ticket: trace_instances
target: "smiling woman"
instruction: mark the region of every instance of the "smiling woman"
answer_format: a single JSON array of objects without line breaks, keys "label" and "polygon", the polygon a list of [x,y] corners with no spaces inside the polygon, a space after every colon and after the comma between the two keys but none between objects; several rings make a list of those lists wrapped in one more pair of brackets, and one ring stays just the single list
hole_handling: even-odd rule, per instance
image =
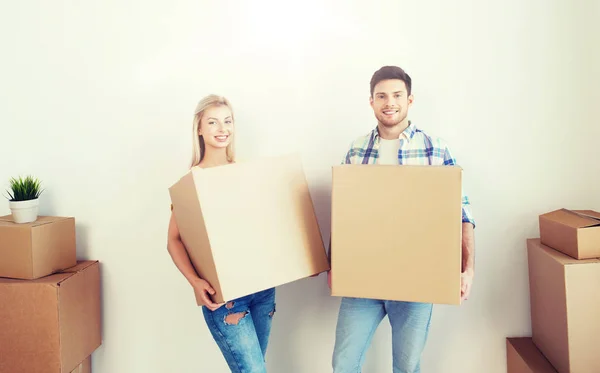
[{"label": "smiling woman", "polygon": [[[191,164],[191,168],[199,165],[206,166],[212,166],[217,165],[217,158],[226,159],[228,163],[233,163],[235,160],[233,139],[234,137],[234,120],[233,109],[230,102],[224,97],[215,95],[209,95],[202,99],[198,104],[194,113],[193,128],[193,155]],[[211,151],[207,152],[207,147],[211,148]],[[225,157],[222,156],[224,151]]]},{"label": "smiling woman", "polygon": [[[172,260],[181,273],[188,281],[201,301],[203,316],[210,332],[232,372],[237,373],[248,371],[266,373],[265,357],[271,330],[272,321],[275,311],[275,288],[267,289],[223,303],[215,303],[211,296],[215,294],[215,290],[207,280],[199,276],[192,264],[181,236],[174,214],[171,213],[168,231],[168,241],[167,248]],[[226,98],[218,95],[209,95],[200,100],[195,110],[193,124],[193,154],[190,168],[196,167],[205,168],[222,166],[235,162],[233,141],[234,137],[234,118],[232,106]]]}]

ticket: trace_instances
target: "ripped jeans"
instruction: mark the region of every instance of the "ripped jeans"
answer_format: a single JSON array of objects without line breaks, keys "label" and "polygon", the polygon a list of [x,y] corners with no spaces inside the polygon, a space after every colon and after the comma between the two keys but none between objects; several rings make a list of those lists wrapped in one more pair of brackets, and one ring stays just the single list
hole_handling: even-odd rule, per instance
[{"label": "ripped jeans", "polygon": [[205,320],[212,335],[219,347],[232,373],[266,373],[265,357],[271,329],[272,320],[275,310],[275,288],[267,290],[236,299],[225,304],[215,311],[211,311],[205,307],[202,307]]}]

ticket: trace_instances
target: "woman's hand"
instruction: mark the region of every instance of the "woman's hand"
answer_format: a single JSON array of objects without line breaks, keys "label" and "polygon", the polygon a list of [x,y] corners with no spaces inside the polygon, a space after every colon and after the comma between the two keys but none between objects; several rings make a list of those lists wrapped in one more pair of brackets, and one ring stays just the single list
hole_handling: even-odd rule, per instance
[{"label": "woman's hand", "polygon": [[207,307],[209,310],[214,311],[222,306],[225,303],[218,304],[213,302],[210,295],[214,295],[216,292],[208,282],[198,277],[191,281],[191,286],[192,285],[197,296],[201,301],[201,305]]}]

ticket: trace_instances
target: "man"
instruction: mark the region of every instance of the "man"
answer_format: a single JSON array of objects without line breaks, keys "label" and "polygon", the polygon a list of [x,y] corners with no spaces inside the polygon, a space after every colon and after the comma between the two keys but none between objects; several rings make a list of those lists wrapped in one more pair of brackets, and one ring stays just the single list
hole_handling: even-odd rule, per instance
[{"label": "man", "polygon": [[[442,140],[428,135],[408,120],[408,111],[413,102],[411,77],[400,68],[395,66],[384,66],[373,74],[370,84],[370,104],[378,121],[377,127],[367,134],[355,140],[346,155],[344,163],[351,164],[451,165],[455,165],[456,161]],[[393,373],[419,373],[421,356],[427,340],[433,305],[429,303],[424,303],[351,298],[342,298],[338,318],[333,359],[333,373],[355,373],[361,371],[366,351],[378,326],[385,316],[389,318],[392,329]],[[474,221],[472,217],[468,197],[462,196],[462,254],[461,297],[464,301],[469,295],[474,275]],[[329,273],[329,282],[331,287],[331,273]]]}]

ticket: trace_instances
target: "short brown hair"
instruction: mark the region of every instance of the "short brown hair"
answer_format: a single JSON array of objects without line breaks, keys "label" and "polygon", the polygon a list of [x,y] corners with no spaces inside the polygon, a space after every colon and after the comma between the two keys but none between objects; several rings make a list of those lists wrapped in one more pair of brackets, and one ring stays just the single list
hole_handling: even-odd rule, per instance
[{"label": "short brown hair", "polygon": [[402,80],[406,85],[408,96],[411,92],[412,83],[411,78],[402,68],[395,66],[384,66],[375,72],[372,77],[370,83],[370,93],[372,97],[373,95],[375,86],[381,81],[385,80],[394,79]]}]

